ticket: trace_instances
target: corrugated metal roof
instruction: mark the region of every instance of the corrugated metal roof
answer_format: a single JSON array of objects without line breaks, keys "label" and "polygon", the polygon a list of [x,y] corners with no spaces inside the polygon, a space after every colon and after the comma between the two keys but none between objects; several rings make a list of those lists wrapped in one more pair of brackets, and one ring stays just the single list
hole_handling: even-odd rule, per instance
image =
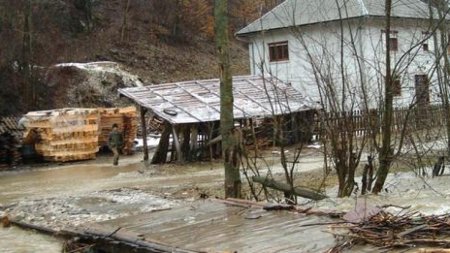
[{"label": "corrugated metal roof", "polygon": [[[373,16],[380,17],[385,15],[384,5],[384,1],[378,0],[337,0],[339,7],[336,3],[336,0],[286,0],[272,10],[236,33],[239,36],[264,30],[268,30],[318,23],[332,21],[340,19],[339,10],[341,11],[341,16],[345,19]],[[418,0],[393,0],[392,7],[392,17],[402,18],[429,19],[428,4]]]},{"label": "corrugated metal roof", "polygon": [[[129,88],[119,89],[119,93],[133,100],[139,105],[149,109],[172,124],[194,123],[216,121],[220,120],[220,96],[219,91],[220,83],[220,79],[212,79],[208,80],[197,80]],[[233,78],[234,112],[235,119],[257,117],[269,117],[274,114],[277,115],[307,110],[315,109],[319,106],[308,97],[304,96],[293,88],[274,77],[248,76],[238,76]]]}]

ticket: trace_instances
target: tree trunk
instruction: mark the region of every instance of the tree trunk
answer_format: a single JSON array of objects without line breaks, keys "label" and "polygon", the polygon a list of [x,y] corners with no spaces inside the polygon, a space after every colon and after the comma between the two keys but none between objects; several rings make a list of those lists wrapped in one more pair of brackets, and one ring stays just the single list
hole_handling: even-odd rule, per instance
[{"label": "tree trunk", "polygon": [[391,12],[392,0],[385,0],[386,25],[385,29],[386,33],[385,35],[386,41],[386,67],[385,90],[384,106],[382,118],[382,145],[379,156],[380,164],[377,173],[377,179],[373,188],[372,192],[376,194],[380,192],[383,188],[386,179],[392,162],[393,156],[393,150],[391,146],[391,138],[393,110],[393,94],[391,66],[390,49],[390,44],[389,42],[390,38],[391,16]]},{"label": "tree trunk", "polygon": [[257,176],[253,176],[252,178],[253,182],[259,183],[269,188],[275,189],[283,192],[289,195],[294,195],[314,200],[321,200],[327,198],[327,196],[323,194],[313,190],[307,188],[297,187],[293,187],[290,185],[286,183],[279,182],[272,179],[269,179],[265,177]]},{"label": "tree trunk", "polygon": [[241,198],[241,182],[239,170],[238,163],[233,161],[236,157],[235,153],[237,144],[233,134],[234,123],[233,106],[232,77],[230,71],[229,40],[228,35],[228,1],[224,0],[215,0],[215,13],[216,43],[219,59],[220,81],[220,130],[222,137],[222,150],[225,172],[225,196],[228,197]]},{"label": "tree trunk", "polygon": [[[441,74],[442,78],[438,78],[439,82],[440,95],[444,108],[444,118],[446,127],[447,141],[447,156],[450,156],[450,109],[449,92],[448,90],[450,70],[450,64],[448,56],[448,40],[447,42],[448,31],[447,22],[441,22],[439,26],[440,42],[441,48],[438,47],[438,41],[436,33],[434,33],[433,39],[436,51],[435,55],[441,55],[444,59],[444,67],[442,71],[440,64],[441,57],[437,57],[436,64],[438,75]],[[440,2],[438,6],[438,12],[439,20],[442,20],[448,11],[448,6],[444,2]],[[434,22],[432,14],[431,6],[429,6],[430,10],[430,19]]]},{"label": "tree trunk", "polygon": [[124,38],[125,32],[127,25],[128,16],[129,8],[131,0],[126,0],[126,5],[124,9],[123,19],[122,23],[121,32],[120,41],[123,42]]},{"label": "tree trunk", "polygon": [[32,65],[31,61],[32,53],[32,47],[31,24],[32,9],[31,6],[31,0],[27,0],[24,12],[23,42],[22,43],[22,59],[21,68],[24,78],[22,89],[23,99],[24,99],[23,103],[25,106],[26,110],[31,110],[35,105],[35,98],[34,89],[32,81],[32,71],[31,67]]}]

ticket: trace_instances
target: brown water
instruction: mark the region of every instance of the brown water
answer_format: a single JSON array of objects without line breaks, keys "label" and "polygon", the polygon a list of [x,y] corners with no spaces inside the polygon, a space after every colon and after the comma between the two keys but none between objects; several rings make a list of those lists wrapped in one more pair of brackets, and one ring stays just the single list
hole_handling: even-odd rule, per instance
[{"label": "brown water", "polygon": [[[162,168],[154,167],[148,170],[140,161],[140,157],[125,158],[118,167],[111,166],[108,158],[86,163],[82,163],[63,166],[55,166],[33,171],[11,172],[0,174],[0,206],[7,206],[12,204],[27,205],[39,204],[42,208],[34,210],[40,218],[58,219],[60,210],[66,212],[74,207],[78,208],[83,212],[61,219],[61,223],[68,221],[84,222],[90,219],[103,220],[120,217],[120,212],[130,213],[135,209],[143,212],[156,209],[161,206],[171,206],[181,204],[163,200],[147,192],[133,189],[146,188],[157,189],[162,192],[169,187],[175,187],[187,184],[220,184],[224,171],[212,164],[204,164],[197,168],[193,165],[180,168],[169,166]],[[410,205],[415,209],[428,213],[445,213],[450,212],[450,191],[448,187],[449,176],[425,180],[429,183],[411,175],[398,175],[389,177],[388,186],[390,193],[377,196],[370,195],[359,199],[373,205],[387,204]],[[54,238],[15,228],[0,229],[0,252],[60,252],[61,242]],[[319,249],[323,249],[333,244],[328,234],[324,236],[327,226],[313,226],[296,236],[295,240],[313,252]],[[355,204],[355,198],[329,199],[318,203],[315,207],[329,209],[350,210]],[[372,252],[372,248],[366,246],[362,248],[356,248],[351,252]],[[313,221],[318,222],[315,218],[302,220],[296,225],[307,224]],[[83,215],[84,210],[95,214],[91,217]],[[328,196],[334,196],[335,192],[331,189]],[[67,204],[69,209],[57,209]],[[435,189],[429,189],[428,184],[432,185]],[[124,187],[128,189],[116,192]],[[311,240],[311,237],[315,238],[323,240]],[[114,209],[118,212],[107,212]],[[322,162],[319,156],[318,162]]]},{"label": "brown water", "polygon": [[8,228],[0,228],[0,252],[5,253],[60,253],[62,245],[61,241],[57,239],[50,236],[47,236],[30,231],[26,231],[13,227]]}]

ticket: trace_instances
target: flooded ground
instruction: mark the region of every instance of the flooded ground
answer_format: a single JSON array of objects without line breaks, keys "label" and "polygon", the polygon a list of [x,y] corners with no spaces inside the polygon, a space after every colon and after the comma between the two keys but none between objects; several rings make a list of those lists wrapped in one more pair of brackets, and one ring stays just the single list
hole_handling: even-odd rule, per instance
[{"label": "flooded ground", "polygon": [[35,253],[39,252],[46,253],[60,253],[62,245],[61,241],[55,238],[36,233],[32,231],[27,231],[14,227],[8,228],[0,228],[0,247],[2,253]]},{"label": "flooded ground", "polygon": [[[7,214],[24,221],[57,229],[67,226],[76,226],[84,223],[105,221],[157,210],[168,210],[191,205],[192,201],[199,198],[199,194],[212,188],[222,188],[223,170],[220,163],[201,163],[182,165],[146,166],[141,160],[141,155],[122,158],[120,166],[115,167],[110,164],[110,157],[101,157],[97,160],[63,165],[55,165],[17,172],[8,172],[0,174],[0,216]],[[312,207],[325,209],[352,210],[358,201],[371,205],[393,204],[403,206],[429,214],[450,213],[449,190],[450,173],[446,172],[444,176],[435,178],[421,178],[412,173],[390,174],[386,186],[386,191],[377,196],[353,197],[340,199],[334,198],[336,191],[333,187],[326,191],[331,198],[320,202],[313,203],[306,201]],[[0,229],[0,247],[3,252],[59,252],[62,243],[53,238],[14,228]],[[323,158],[320,153],[309,150],[298,165],[297,172],[321,171]],[[316,234],[328,233],[329,228],[325,226],[313,226],[308,228],[307,233]],[[269,163],[276,164],[279,158],[276,153],[267,156]],[[280,173],[282,168],[274,164],[271,168],[272,173]],[[299,236],[298,240],[306,245],[310,243],[308,237]],[[371,247],[364,247],[352,252],[371,252]],[[315,245],[314,249],[322,248],[333,243],[328,241],[322,245]],[[311,222],[306,218],[301,224]],[[26,251],[32,248],[37,250]]]}]

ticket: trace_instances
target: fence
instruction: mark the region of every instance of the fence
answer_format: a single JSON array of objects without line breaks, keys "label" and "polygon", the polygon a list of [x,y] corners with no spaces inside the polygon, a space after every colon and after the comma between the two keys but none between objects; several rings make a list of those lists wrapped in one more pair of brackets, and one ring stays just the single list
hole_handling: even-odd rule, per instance
[{"label": "fence", "polygon": [[[313,135],[316,141],[322,140],[327,137],[327,132],[330,133],[330,131],[344,133],[352,133],[356,136],[364,136],[373,132],[376,133],[380,133],[382,124],[382,112],[376,109],[372,109],[368,110],[355,110],[348,112],[330,112],[320,111],[315,114],[314,121]],[[393,112],[392,131],[397,132],[406,129],[406,131],[412,132],[426,129],[430,129],[443,126],[445,123],[445,113],[444,108],[440,105],[430,105],[425,107],[407,108],[396,108]]]}]

